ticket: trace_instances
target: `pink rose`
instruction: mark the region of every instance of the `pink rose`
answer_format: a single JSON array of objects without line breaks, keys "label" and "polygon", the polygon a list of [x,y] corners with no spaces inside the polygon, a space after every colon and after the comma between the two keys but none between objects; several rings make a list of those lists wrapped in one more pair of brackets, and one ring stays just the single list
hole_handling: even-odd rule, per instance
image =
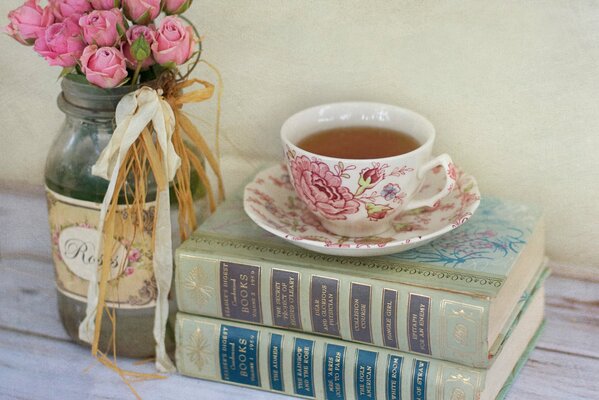
[{"label": "pink rose", "polygon": [[5,33],[6,33],[21,43],[27,45],[32,45],[37,38],[43,35],[46,28],[54,22],[54,17],[49,7],[42,9],[39,5],[39,0],[27,0],[23,5],[9,12],[8,17],[10,21],[9,25],[4,28]]},{"label": "pink rose", "polygon": [[120,0],[90,0],[91,5],[94,9],[99,10],[109,10],[111,9],[120,7]]},{"label": "pink rose", "polygon": [[113,47],[101,47],[99,48],[95,45],[89,45],[83,51],[81,58],[81,68],[88,81],[102,88],[110,88],[115,87],[122,83],[128,74],[126,68],[125,58],[121,51]]},{"label": "pink rose", "polygon": [[82,53],[85,46],[81,33],[80,27],[71,19],[66,19],[64,21],[52,24],[45,30],[44,34],[35,41],[34,50],[45,58],[48,63],[53,66],[71,67],[76,65],[78,60]]},{"label": "pink rose", "polygon": [[164,10],[166,14],[170,15],[177,14],[181,14],[187,10],[190,6],[193,0],[164,0]]},{"label": "pink rose", "polygon": [[341,186],[341,178],[331,172],[327,164],[315,160],[311,162],[307,156],[301,156],[296,158],[292,161],[291,170],[297,194],[308,206],[311,211],[320,213],[328,219],[340,220],[347,219],[346,214],[353,214],[358,212],[360,204],[354,197],[347,187]]},{"label": "pink rose", "polygon": [[185,63],[192,56],[195,43],[192,27],[184,25],[181,19],[175,16],[168,16],[163,19],[155,35],[155,42],[151,45],[153,56],[157,63],[161,64],[174,63],[178,65]]},{"label": "pink rose", "polygon": [[126,276],[130,276],[131,275],[135,272],[135,268],[129,266],[125,268],[124,272]]},{"label": "pink rose", "polygon": [[161,8],[161,0],[123,0],[123,6],[124,12],[127,18],[137,24],[141,24],[146,25],[152,21],[160,14]]},{"label": "pink rose", "polygon": [[136,248],[133,248],[129,250],[128,257],[128,261],[131,262],[136,262],[140,260],[141,258],[141,254],[140,250]]},{"label": "pink rose", "polygon": [[85,41],[89,44],[95,44],[98,46],[115,46],[120,40],[120,36],[119,32],[125,32],[122,13],[117,9],[109,10],[95,10],[79,18],[79,24],[82,28]]},{"label": "pink rose", "polygon": [[76,22],[83,14],[92,10],[92,8],[89,0],[49,0],[48,7],[52,9],[54,15],[59,22],[67,18],[73,18]]},{"label": "pink rose", "polygon": [[[127,64],[130,69],[136,69],[138,62],[133,54],[132,55],[131,48],[132,44],[141,36],[143,36],[150,47],[154,41],[154,29],[153,25],[133,25],[126,31],[126,40],[122,44],[121,48],[126,58]],[[146,69],[155,63],[150,54],[142,63],[142,69]]]}]

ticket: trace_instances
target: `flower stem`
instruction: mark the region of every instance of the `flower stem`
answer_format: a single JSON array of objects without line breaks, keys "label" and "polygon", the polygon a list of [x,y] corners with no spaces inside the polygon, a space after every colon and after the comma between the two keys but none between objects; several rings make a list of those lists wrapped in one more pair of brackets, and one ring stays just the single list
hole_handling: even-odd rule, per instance
[{"label": "flower stem", "polygon": [[137,79],[138,81],[139,76],[142,66],[142,62],[138,61],[137,66],[135,70],[134,75],[132,79],[131,85],[134,86],[137,84]]},{"label": "flower stem", "polygon": [[198,64],[200,60],[202,52],[202,43],[201,38],[199,32],[193,23],[187,18],[181,15],[180,14],[180,18],[181,18],[187,22],[192,28],[198,40],[198,50],[196,58],[194,62],[185,75],[180,78],[183,80],[187,79],[196,67]]}]

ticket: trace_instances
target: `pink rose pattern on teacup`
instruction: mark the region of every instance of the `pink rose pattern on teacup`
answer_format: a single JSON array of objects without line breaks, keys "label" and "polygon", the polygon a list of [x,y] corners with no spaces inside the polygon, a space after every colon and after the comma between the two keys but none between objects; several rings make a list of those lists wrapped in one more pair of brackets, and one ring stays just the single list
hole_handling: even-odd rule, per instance
[{"label": "pink rose pattern on teacup", "polygon": [[[348,187],[343,185],[344,180],[350,179],[350,175],[346,172],[357,169],[355,165],[346,165],[341,162],[334,167],[335,171],[331,171],[329,165],[316,158],[311,159],[304,155],[297,156],[289,149],[286,154],[290,161],[290,166],[292,177],[298,197],[306,203],[311,211],[320,215],[329,220],[344,220],[349,215],[356,214],[363,208],[369,221],[379,221],[385,218],[387,214],[403,204],[406,194],[397,183],[385,183],[389,165],[373,162],[371,167],[362,169],[358,177],[357,189],[353,194]],[[401,176],[415,170],[405,166],[401,168],[395,168],[388,176]]]},{"label": "pink rose pattern on teacup", "polygon": [[346,219],[346,215],[357,213],[361,204],[354,197],[347,187],[342,186],[342,177],[333,173],[325,163],[315,160],[311,160],[305,156],[295,157],[291,164],[291,171],[296,187],[296,191],[299,197],[307,204],[311,211],[319,213],[330,219],[337,220]]},{"label": "pink rose pattern on teacup", "polygon": [[[266,178],[262,176],[254,180],[246,189],[245,200],[253,212],[259,216],[262,222],[284,233],[287,238],[296,241],[314,241],[322,243],[324,247],[347,248],[369,248],[401,245],[417,242],[424,239],[430,233],[440,229],[454,229],[463,224],[470,218],[480,199],[475,179],[460,170],[454,168],[456,179],[455,189],[434,208],[420,208],[400,214],[400,218],[395,219],[393,225],[394,234],[390,236],[380,235],[361,238],[351,238],[332,234],[326,230],[315,216],[309,206],[298,198],[299,194],[287,183],[290,177],[284,164],[275,169]],[[422,191],[426,194],[438,192],[443,188],[444,174],[431,172],[433,178]],[[387,194],[391,199],[389,203],[402,201],[401,196],[396,197],[400,192],[390,183],[383,187],[381,195]],[[372,217],[378,217],[388,206],[368,202]],[[398,173],[402,168],[391,172]]]}]

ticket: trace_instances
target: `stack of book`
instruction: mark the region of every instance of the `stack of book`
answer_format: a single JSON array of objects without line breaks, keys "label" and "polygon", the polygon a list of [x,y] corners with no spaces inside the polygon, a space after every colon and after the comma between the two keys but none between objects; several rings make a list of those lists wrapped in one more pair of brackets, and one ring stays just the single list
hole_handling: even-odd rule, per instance
[{"label": "stack of book", "polygon": [[241,199],[235,198],[227,202],[187,241],[177,251],[176,288],[179,310],[176,327],[176,361],[180,374],[296,396],[323,399],[502,399],[532,349],[543,325],[544,301],[544,280],[548,273],[544,263],[544,230],[540,211],[534,208],[497,199],[483,198],[480,207],[468,223],[426,245],[390,256],[358,258],[323,255],[299,248],[261,230],[244,213]]}]

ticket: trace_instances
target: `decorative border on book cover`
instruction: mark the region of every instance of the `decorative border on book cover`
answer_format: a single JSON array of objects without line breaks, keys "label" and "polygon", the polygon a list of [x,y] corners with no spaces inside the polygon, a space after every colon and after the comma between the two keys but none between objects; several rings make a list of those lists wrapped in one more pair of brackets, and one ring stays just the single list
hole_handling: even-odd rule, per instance
[{"label": "decorative border on book cover", "polygon": [[383,259],[379,258],[375,259],[369,258],[343,258],[310,252],[302,249],[285,248],[272,245],[267,246],[248,241],[238,239],[232,240],[232,239],[201,236],[191,236],[190,241],[199,244],[205,244],[209,246],[218,246],[226,248],[238,249],[276,256],[296,257],[301,260],[309,260],[315,263],[322,262],[322,261],[339,263],[339,265],[351,265],[356,267],[401,273],[442,280],[458,281],[477,284],[483,287],[489,287],[500,288],[506,280],[503,278],[458,271],[440,271],[422,264],[406,262],[406,265],[400,265],[396,263],[387,262]]}]

